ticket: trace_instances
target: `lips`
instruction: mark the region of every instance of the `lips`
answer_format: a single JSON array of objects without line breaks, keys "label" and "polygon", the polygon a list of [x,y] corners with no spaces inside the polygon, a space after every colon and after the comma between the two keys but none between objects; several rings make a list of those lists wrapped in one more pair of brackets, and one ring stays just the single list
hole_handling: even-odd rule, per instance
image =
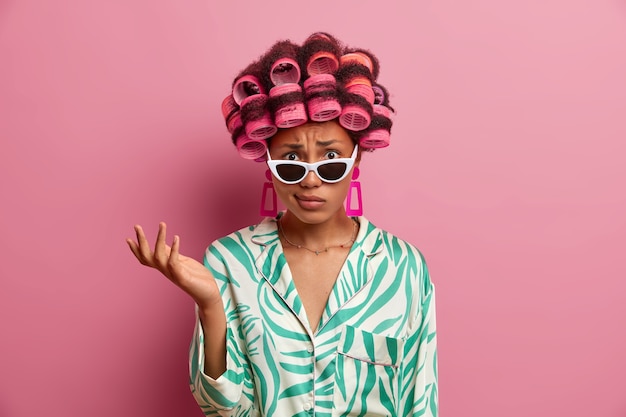
[{"label": "lips", "polygon": [[316,196],[296,195],[295,194],[295,198],[301,201],[310,202],[324,202],[325,200],[321,198]]},{"label": "lips", "polygon": [[309,210],[315,210],[320,208],[325,204],[325,200],[321,198],[316,196],[300,195],[295,195],[295,198],[298,204],[302,209]]}]

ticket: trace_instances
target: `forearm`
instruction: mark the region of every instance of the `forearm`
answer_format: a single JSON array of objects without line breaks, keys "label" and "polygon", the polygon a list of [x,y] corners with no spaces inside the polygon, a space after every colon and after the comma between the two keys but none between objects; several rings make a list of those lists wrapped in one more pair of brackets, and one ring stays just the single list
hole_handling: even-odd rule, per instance
[{"label": "forearm", "polygon": [[226,318],[223,306],[220,302],[211,307],[199,309],[199,315],[204,335],[204,354],[205,358],[204,373],[214,379],[216,379],[226,371]]}]

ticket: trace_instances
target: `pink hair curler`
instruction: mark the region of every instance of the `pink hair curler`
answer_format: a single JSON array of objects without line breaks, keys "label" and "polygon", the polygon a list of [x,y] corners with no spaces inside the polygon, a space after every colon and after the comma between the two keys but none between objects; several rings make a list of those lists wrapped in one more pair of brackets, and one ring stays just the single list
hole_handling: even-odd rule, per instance
[{"label": "pink hair curler", "polygon": [[341,114],[341,106],[336,97],[336,80],[334,76],[330,74],[318,74],[307,79],[304,83],[304,87],[307,98],[307,103],[309,116],[312,121],[319,122],[323,122],[335,119]]},{"label": "pink hair curler", "polygon": [[383,104],[385,101],[385,94],[383,90],[383,89],[378,86],[374,85],[372,88],[374,92],[375,96],[374,104],[379,105],[379,104]]},{"label": "pink hair curler", "polygon": [[223,101],[221,107],[222,113],[224,118],[227,119],[230,114],[239,109],[239,107],[237,103],[236,103],[232,94],[229,94]]},{"label": "pink hair curler", "polygon": [[[279,128],[288,128],[298,126],[306,123],[308,119],[304,103],[301,101],[302,97],[300,94],[300,99],[285,103],[276,108],[274,112],[274,119],[275,125]],[[291,83],[289,84],[284,84],[273,87],[270,91],[270,97],[275,98],[292,93],[298,93],[302,93],[302,89],[299,84]]]},{"label": "pink hair curler", "polygon": [[373,109],[373,113],[377,115],[378,115],[391,119],[391,111],[387,106],[376,104],[375,103],[372,107]]},{"label": "pink hair curler", "polygon": [[265,92],[260,81],[256,76],[247,74],[241,77],[236,81],[233,87],[233,91],[232,95],[236,103],[241,106],[244,99],[251,96],[259,94],[265,94]]},{"label": "pink hair curler", "polygon": [[351,93],[360,95],[366,99],[370,104],[374,104],[375,94],[373,90],[371,82],[367,77],[361,76],[355,76],[347,81],[345,85],[346,90]]},{"label": "pink hair curler", "polygon": [[290,58],[280,58],[272,66],[270,72],[270,80],[277,86],[290,83],[298,83],[301,75],[300,68],[297,62]]},{"label": "pink hair curler", "polygon": [[235,102],[234,98],[231,94],[224,99],[221,106],[223,117],[225,118],[226,124],[228,130],[231,134],[238,128],[242,126],[241,118],[240,116],[239,105]]},{"label": "pink hair curler", "polygon": [[228,131],[232,134],[236,130],[244,125],[243,124],[241,117],[241,112],[238,110],[230,115],[227,120],[226,122]]},{"label": "pink hair curler", "polygon": [[363,65],[369,69],[370,73],[373,73],[373,69],[374,67],[372,61],[369,56],[362,52],[353,52],[340,56],[340,65],[344,65],[348,63],[355,63]]},{"label": "pink hair curler", "polygon": [[389,146],[390,142],[390,132],[385,129],[376,129],[368,132],[366,136],[362,137],[359,141],[359,146],[368,149],[372,149],[383,148]]},{"label": "pink hair curler", "polygon": [[329,35],[323,32],[316,32],[312,34],[307,38],[306,42],[310,42],[315,40],[319,40],[332,41],[332,40],[329,36]]},{"label": "pink hair curler", "polygon": [[267,145],[265,141],[253,140],[246,136],[244,132],[236,139],[236,146],[238,150],[240,156],[246,159],[250,159],[254,160],[263,156],[266,154]]},{"label": "pink hair curler", "polygon": [[340,103],[336,100],[329,100],[321,98],[317,98],[315,99],[310,99],[308,102],[308,108],[309,116],[312,121],[319,122],[323,122],[335,119],[340,115],[342,109]]},{"label": "pink hair curler", "polygon": [[355,76],[351,78],[344,84],[346,88],[356,85],[365,85],[370,87],[370,89],[372,85],[371,82],[367,77],[363,76]]},{"label": "pink hair curler", "polygon": [[331,74],[318,74],[308,78],[303,85],[305,91],[307,95],[326,92],[336,92],[336,81],[335,77]]},{"label": "pink hair curler", "polygon": [[277,133],[277,128],[272,122],[268,111],[267,117],[257,120],[249,121],[245,126],[246,132],[251,139],[260,140],[266,139],[272,136]]},{"label": "pink hair curler", "polygon": [[364,98],[371,104],[373,104],[375,99],[375,94],[371,86],[366,84],[362,84],[356,83],[357,84],[352,84],[346,87],[346,91],[350,93],[356,94]]},{"label": "pink hair curler", "polygon": [[358,131],[366,129],[369,125],[371,121],[371,118],[368,112],[360,106],[351,104],[345,105],[340,116],[339,121],[340,125],[349,130],[354,131]]},{"label": "pink hair curler", "polygon": [[278,130],[271,117],[269,109],[267,107],[268,96],[264,94],[257,94],[245,98],[241,103],[242,112],[245,112],[249,116],[242,116],[246,133],[250,139],[259,140],[267,139],[275,134]]},{"label": "pink hair curler", "polygon": [[324,51],[319,51],[311,56],[307,64],[307,71],[310,76],[321,74],[333,74],[337,70],[339,66],[339,62],[336,56],[330,52]]}]

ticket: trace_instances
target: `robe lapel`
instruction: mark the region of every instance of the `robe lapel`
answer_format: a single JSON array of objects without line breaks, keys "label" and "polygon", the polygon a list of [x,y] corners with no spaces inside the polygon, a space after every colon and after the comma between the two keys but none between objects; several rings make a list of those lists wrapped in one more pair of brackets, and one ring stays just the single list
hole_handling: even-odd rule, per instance
[{"label": "robe lapel", "polygon": [[380,235],[380,230],[363,217],[359,217],[360,229],[354,244],[338,276],[328,300],[327,305],[320,321],[317,331],[319,333],[328,322],[341,308],[370,282],[373,275],[371,263],[373,258],[381,251],[382,243],[382,239]]},{"label": "robe lapel", "polygon": [[252,242],[262,246],[260,254],[255,261],[256,267],[259,272],[279,297],[284,301],[286,305],[294,314],[306,329],[310,332],[310,326],[300,298],[296,290],[292,275],[284,255],[277,231],[277,224],[275,219],[267,219],[258,225],[252,238]]}]

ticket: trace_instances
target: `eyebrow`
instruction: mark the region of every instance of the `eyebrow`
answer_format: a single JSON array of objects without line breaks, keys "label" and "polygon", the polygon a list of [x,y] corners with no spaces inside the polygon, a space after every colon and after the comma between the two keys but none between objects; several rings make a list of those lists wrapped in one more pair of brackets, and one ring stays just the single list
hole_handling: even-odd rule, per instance
[{"label": "eyebrow", "polygon": [[336,139],[331,139],[327,141],[318,141],[317,140],[316,145],[320,147],[325,147],[333,144],[339,141]]},{"label": "eyebrow", "polygon": [[[286,143],[288,144],[284,144],[280,147],[297,150],[304,148],[304,144],[300,143]],[[323,141],[316,141],[316,145],[319,147],[326,147],[335,143],[339,141],[336,139],[329,139],[331,140]]]}]

